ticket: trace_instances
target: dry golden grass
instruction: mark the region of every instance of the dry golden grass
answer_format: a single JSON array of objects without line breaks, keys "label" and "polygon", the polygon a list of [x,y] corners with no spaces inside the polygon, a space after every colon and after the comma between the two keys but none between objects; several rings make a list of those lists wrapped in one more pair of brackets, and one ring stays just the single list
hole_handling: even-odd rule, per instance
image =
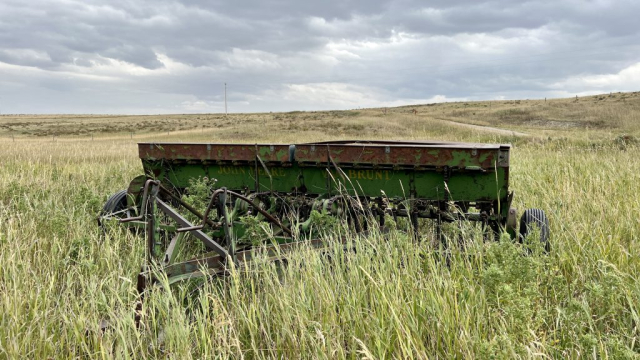
[{"label": "dry golden grass", "polygon": [[[254,141],[261,138],[274,140],[271,134],[287,137],[298,138],[299,134],[315,139],[319,137],[326,139],[338,137],[377,138],[409,138],[426,134],[447,137],[458,132],[460,138],[468,138],[470,134],[483,132],[478,129],[465,129],[452,123],[471,124],[523,132],[535,138],[561,137],[612,138],[624,134],[640,136],[640,92],[590,96],[576,99],[520,100],[445,103],[382,109],[367,109],[344,111],[232,114],[152,115],[145,116],[93,115],[4,115],[0,117],[0,138],[64,138],[81,140],[94,138],[123,139],[156,137],[160,139],[220,138],[231,141]],[[485,129],[485,136],[497,132]]]}]

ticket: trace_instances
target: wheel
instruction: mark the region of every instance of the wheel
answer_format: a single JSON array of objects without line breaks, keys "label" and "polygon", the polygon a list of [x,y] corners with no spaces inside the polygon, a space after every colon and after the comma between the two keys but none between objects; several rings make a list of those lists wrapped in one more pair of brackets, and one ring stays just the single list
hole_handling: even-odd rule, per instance
[{"label": "wheel", "polygon": [[[122,219],[132,216],[130,210],[127,210],[127,190],[122,190],[115,193],[109,197],[99,215],[97,219],[98,225],[100,228],[104,230],[102,218],[111,216]],[[138,231],[134,228],[130,228],[133,232]]]},{"label": "wheel", "polygon": [[121,190],[116,193],[108,197],[109,198],[102,208],[99,218],[115,214],[116,217],[123,218],[129,217],[129,211],[119,212],[127,208],[127,190]]},{"label": "wheel", "polygon": [[536,226],[540,232],[540,241],[544,246],[546,252],[550,251],[550,245],[549,240],[550,230],[549,221],[544,211],[539,209],[526,209],[520,220],[519,237],[521,243],[528,235],[533,232]]},{"label": "wheel", "polygon": [[126,209],[127,207],[127,190],[122,190],[112,195],[111,195],[105,204],[100,214],[101,217],[110,215]]}]

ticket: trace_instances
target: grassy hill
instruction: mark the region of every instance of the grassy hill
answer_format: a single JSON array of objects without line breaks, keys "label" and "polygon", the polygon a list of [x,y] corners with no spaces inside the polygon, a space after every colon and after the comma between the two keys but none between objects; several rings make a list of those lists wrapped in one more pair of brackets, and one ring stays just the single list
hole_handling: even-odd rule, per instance
[{"label": "grassy hill", "polygon": [[[409,137],[432,135],[446,138],[457,132],[463,132],[457,137],[468,137],[481,130],[476,128],[470,134],[454,124],[466,124],[510,130],[527,134],[533,137],[584,137],[603,138],[624,134],[640,136],[640,92],[628,93],[616,93],[569,99],[520,100],[442,103],[391,108],[379,108],[339,111],[233,114],[152,115],[144,116],[90,115],[0,115],[0,136],[9,137],[44,138],[55,137],[86,139],[92,137],[157,137],[162,140],[162,134],[168,132],[171,139],[180,139],[181,134],[191,138],[200,134],[207,138],[222,138],[234,141],[252,141],[260,138],[278,141],[273,136],[265,135],[265,130],[285,138],[302,136],[327,139],[337,137]],[[497,133],[486,128],[485,133]]]}]

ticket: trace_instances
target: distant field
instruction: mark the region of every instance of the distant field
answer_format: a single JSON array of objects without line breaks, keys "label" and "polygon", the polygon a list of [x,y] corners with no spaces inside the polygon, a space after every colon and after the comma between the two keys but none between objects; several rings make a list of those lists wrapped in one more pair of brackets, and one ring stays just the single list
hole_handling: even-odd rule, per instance
[{"label": "distant field", "polygon": [[[103,137],[111,138],[154,137],[161,139],[201,136],[205,138],[218,138],[231,141],[252,141],[258,138],[278,140],[267,134],[277,134],[285,136],[303,136],[328,138],[339,137],[410,137],[432,135],[448,137],[452,132],[461,132],[461,138],[470,135],[460,126],[455,127],[455,123],[498,128],[539,137],[595,137],[602,138],[625,134],[638,136],[640,132],[640,92],[630,93],[617,93],[569,99],[492,101],[444,103],[383,109],[383,108],[337,111],[237,114],[151,115],[147,116],[89,115],[0,115],[0,137],[31,138],[43,138],[54,137],[84,139]],[[499,133],[485,128],[485,133]],[[475,127],[473,132],[483,133]]]},{"label": "distant field", "polygon": [[[0,116],[0,358],[403,358],[639,358],[640,349],[640,92],[567,99],[445,103],[384,109],[285,113],[128,116],[74,115]],[[136,299],[134,279],[144,258],[143,239],[117,229],[102,238],[95,219],[108,195],[126,187],[130,180],[141,173],[136,141],[297,142],[351,138],[396,139],[431,139],[480,142],[512,143],[510,186],[516,192],[515,207],[545,209],[551,220],[551,253],[526,256],[521,246],[510,242],[486,243],[469,234],[469,247],[455,252],[450,267],[444,266],[427,240],[417,244],[400,232],[358,241],[359,251],[328,266],[317,254],[299,253],[282,274],[267,266],[251,274],[236,275],[192,293],[187,288],[153,292],[145,307],[143,327],[135,329],[132,309]],[[97,329],[100,319],[109,319],[114,327],[103,334]]]}]

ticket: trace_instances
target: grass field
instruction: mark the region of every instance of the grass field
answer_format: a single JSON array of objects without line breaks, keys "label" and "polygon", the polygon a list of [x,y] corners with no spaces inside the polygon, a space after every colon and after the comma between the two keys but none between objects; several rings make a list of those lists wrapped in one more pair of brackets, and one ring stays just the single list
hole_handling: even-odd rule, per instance
[{"label": "grass field", "polygon": [[[640,358],[640,143],[640,93],[618,93],[574,99],[453,103],[383,109],[340,111],[220,115],[214,114],[146,116],[0,116],[0,358],[410,358]],[[427,240],[417,245],[401,232],[355,240],[358,252],[336,255],[330,265],[315,253],[297,253],[284,270],[262,263],[252,271],[209,283],[194,294],[187,287],[153,292],[145,304],[143,326],[138,330],[134,326],[135,278],[143,259],[143,239],[117,228],[102,239],[95,220],[106,198],[142,172],[135,141],[297,142],[348,138],[417,139],[512,143],[510,187],[516,192],[515,207],[545,209],[551,221],[551,253],[526,256],[521,246],[507,241],[484,243],[471,232],[464,253],[455,249],[450,267],[445,266]],[[113,327],[102,334],[97,328],[101,319],[108,319]]]}]

